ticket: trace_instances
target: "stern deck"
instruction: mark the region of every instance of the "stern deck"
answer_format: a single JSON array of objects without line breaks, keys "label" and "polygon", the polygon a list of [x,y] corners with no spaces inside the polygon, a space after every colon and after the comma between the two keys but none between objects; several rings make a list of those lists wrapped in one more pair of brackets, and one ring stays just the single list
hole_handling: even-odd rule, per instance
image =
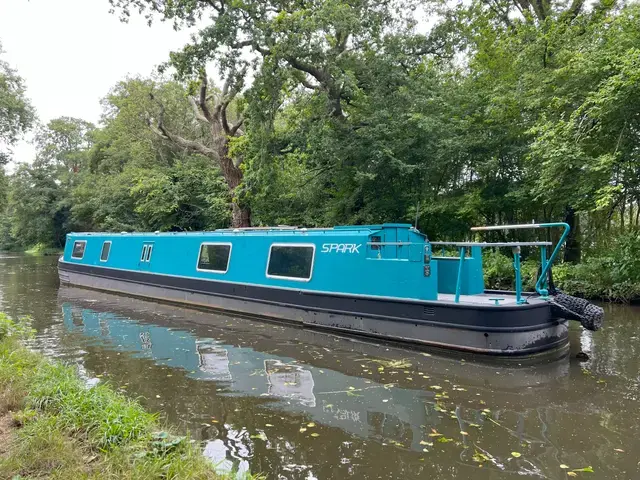
[{"label": "stern deck", "polygon": [[[493,293],[486,293],[471,295],[460,295],[458,304],[465,304],[495,306],[495,299],[501,299],[499,302],[499,306],[513,306],[518,305],[516,294],[502,293],[497,292]],[[455,294],[439,293],[438,296],[438,301],[450,303],[456,303]],[[533,296],[527,300],[527,304],[535,304],[544,303],[547,301],[536,296]],[[528,298],[524,294],[523,298]]]}]

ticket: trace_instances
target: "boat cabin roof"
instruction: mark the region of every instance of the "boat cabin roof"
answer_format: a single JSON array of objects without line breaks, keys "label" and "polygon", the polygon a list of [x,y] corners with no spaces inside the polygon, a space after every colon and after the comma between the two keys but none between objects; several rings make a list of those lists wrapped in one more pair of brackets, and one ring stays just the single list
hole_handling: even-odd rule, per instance
[{"label": "boat cabin roof", "polygon": [[368,236],[377,231],[388,229],[405,229],[410,230],[419,235],[425,236],[410,224],[394,223],[384,223],[384,224],[349,226],[338,226],[327,228],[310,228],[287,226],[238,228],[217,229],[212,231],[180,232],[116,232],[112,233],[96,232],[76,232],[68,234],[71,237],[76,236],[80,237],[91,236],[147,236],[151,235],[158,236],[184,236],[193,237],[216,234],[214,235],[231,236],[243,235],[252,236],[268,236],[272,235],[285,236],[293,236],[306,235],[310,233],[317,235],[339,235]]}]

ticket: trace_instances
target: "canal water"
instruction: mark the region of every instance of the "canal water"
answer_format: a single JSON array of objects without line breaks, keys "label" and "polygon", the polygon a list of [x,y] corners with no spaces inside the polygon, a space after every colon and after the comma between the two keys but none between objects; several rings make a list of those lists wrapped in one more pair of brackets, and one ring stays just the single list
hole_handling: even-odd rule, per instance
[{"label": "canal water", "polygon": [[[223,471],[263,473],[270,479],[339,479],[353,476],[363,479],[490,479],[541,478],[640,479],[640,411],[637,406],[640,393],[640,308],[606,305],[606,327],[594,334],[571,325],[571,356],[538,365],[481,361],[385,346],[302,329],[208,313],[92,291],[58,286],[56,257],[34,257],[0,254],[0,310],[12,316],[31,315],[38,333],[33,346],[48,355],[76,365],[89,382],[107,381],[161,415],[163,421],[203,442],[205,452]],[[588,353],[590,359],[581,361],[575,358],[580,350]]]}]

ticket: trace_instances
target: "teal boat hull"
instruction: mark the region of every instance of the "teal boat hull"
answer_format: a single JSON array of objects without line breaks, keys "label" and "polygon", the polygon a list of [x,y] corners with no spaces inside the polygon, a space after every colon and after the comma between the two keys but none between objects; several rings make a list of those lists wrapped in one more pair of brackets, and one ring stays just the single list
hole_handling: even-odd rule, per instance
[{"label": "teal boat hull", "polygon": [[567,320],[553,317],[549,303],[541,299],[532,299],[527,305],[478,303],[459,303],[443,300],[422,300],[306,290],[210,280],[137,271],[130,271],[61,261],[58,266],[61,283],[82,287],[231,313],[241,316],[291,323],[300,326],[375,338],[415,346],[437,347],[484,354],[504,356],[529,356],[549,351],[566,349],[569,341]]}]

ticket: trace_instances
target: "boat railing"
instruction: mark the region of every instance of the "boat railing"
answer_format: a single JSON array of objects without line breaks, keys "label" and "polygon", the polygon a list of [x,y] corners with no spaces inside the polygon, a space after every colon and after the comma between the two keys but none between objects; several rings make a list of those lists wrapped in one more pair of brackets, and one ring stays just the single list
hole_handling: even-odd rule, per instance
[{"label": "boat railing", "polygon": [[548,298],[548,273],[570,231],[570,226],[562,221],[553,223],[504,225],[500,226],[488,226],[472,227],[471,232],[518,229],[533,229],[562,227],[564,230],[549,259],[547,259],[547,247],[553,244],[549,242],[430,242],[431,245],[452,246],[459,249],[459,260],[455,298],[455,303],[459,303],[462,288],[463,266],[467,248],[472,247],[488,248],[493,247],[511,247],[514,259],[513,263],[515,276],[516,304],[522,304],[527,302],[522,297],[522,280],[520,252],[522,246],[534,246],[540,248],[541,262],[541,272],[536,282],[535,291],[543,298]]}]

